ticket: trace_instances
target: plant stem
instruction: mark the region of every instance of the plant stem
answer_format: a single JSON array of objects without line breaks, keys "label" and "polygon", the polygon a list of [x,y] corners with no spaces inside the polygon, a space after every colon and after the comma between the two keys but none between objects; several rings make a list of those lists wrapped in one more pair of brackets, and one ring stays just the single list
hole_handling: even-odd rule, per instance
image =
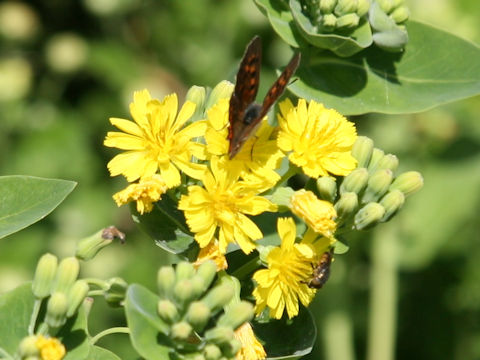
[{"label": "plant stem", "polygon": [[254,257],[253,259],[247,262],[241,266],[232,273],[232,275],[240,280],[247,276],[248,275],[256,269],[260,265],[260,261],[259,257]]},{"label": "plant stem", "polygon": [[371,286],[370,311],[367,353],[367,360],[394,360],[396,319],[397,311],[396,307],[397,297],[397,243],[398,239],[395,233],[395,227],[390,224],[382,224],[375,234],[372,245],[372,257]]},{"label": "plant stem", "polygon": [[34,333],[35,325],[38,315],[41,305],[42,300],[40,299],[35,299],[29,325],[28,328],[28,333],[29,335],[33,335]]},{"label": "plant stem", "polygon": [[90,344],[93,345],[101,338],[107,335],[118,333],[121,333],[130,334],[130,329],[127,327],[113,327],[115,328],[110,328],[102,331],[96,335],[90,340]]},{"label": "plant stem", "polygon": [[94,285],[99,287],[100,289],[104,290],[108,290],[109,286],[109,285],[107,282],[107,281],[95,278],[85,278],[84,280],[90,285]]},{"label": "plant stem", "polygon": [[8,360],[13,360],[15,359],[2,348],[0,346],[0,359],[5,360],[3,359]]},{"label": "plant stem", "polygon": [[296,166],[290,163],[289,166],[288,170],[286,172],[281,178],[276,185],[276,187],[279,187],[284,185],[290,178],[298,173],[299,173],[299,168]]}]

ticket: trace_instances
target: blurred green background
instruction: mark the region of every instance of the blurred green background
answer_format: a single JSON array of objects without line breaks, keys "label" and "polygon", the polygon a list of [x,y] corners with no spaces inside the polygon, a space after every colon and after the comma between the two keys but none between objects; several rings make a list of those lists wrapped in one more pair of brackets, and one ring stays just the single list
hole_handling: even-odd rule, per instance
[{"label": "blurred green background", "polygon": [[[117,208],[110,196],[127,184],[122,178],[109,178],[105,165],[117,152],[101,146],[106,132],[112,129],[108,121],[109,116],[129,118],[128,107],[134,90],[146,88],[157,98],[176,91],[181,99],[190,85],[213,86],[222,79],[232,79],[245,46],[254,34],[262,35],[264,49],[261,94],[274,78],[274,68],[286,64],[291,51],[270,29],[267,21],[251,1],[197,0],[193,1],[87,0],[3,1],[0,5],[0,169],[1,175],[20,174],[73,180],[79,183],[72,195],[44,220],[0,241],[0,294],[32,278],[37,258],[47,250],[61,256],[69,256],[74,252],[75,241],[113,223],[127,234],[127,244],[110,247],[82,268],[83,275],[107,278],[118,275],[130,282],[141,282],[153,288],[158,266],[172,260],[136,229],[126,208]],[[372,137],[376,146],[399,157],[402,170],[419,170],[425,177],[425,188],[407,201],[405,208],[392,222],[350,239],[351,251],[344,256],[337,256],[329,284],[318,293],[313,306],[319,330],[319,341],[308,359],[357,359],[382,360],[380,347],[394,348],[391,359],[480,359],[480,145],[480,97],[476,97],[419,114],[392,116],[377,114],[353,118],[362,134]],[[480,3],[476,0],[410,1],[412,18],[422,20],[480,44]],[[92,335],[106,327],[123,325],[121,310],[107,311],[100,298],[93,310]],[[135,358],[124,335],[106,337],[98,344],[108,347],[125,359]],[[387,343],[392,337],[395,343],[393,347]]]}]

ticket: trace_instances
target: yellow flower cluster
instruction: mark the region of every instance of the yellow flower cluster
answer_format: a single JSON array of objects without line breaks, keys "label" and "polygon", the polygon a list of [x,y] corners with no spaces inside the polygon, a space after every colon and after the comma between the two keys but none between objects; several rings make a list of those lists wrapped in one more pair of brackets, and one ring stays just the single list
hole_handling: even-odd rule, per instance
[{"label": "yellow flower cluster", "polygon": [[[286,156],[293,166],[312,178],[328,175],[345,176],[356,167],[356,161],[350,153],[357,135],[354,125],[335,111],[313,101],[308,104],[302,98],[295,107],[289,99],[279,104],[278,127],[272,127],[264,118],[255,135],[250,137],[232,160],[228,157],[229,98],[223,98],[199,112],[194,103],[187,101],[178,112],[177,95],[169,95],[161,101],[152,99],[147,90],[135,93],[130,109],[134,121],[113,118],[109,121],[122,132],[108,132],[104,145],[125,150],[109,162],[108,167],[112,176],[123,175],[132,184],[113,196],[119,206],[136,200],[138,211],[143,214],[152,210],[154,204],[169,190],[182,186],[168,195],[177,198],[178,209],[183,211],[188,226],[201,250],[198,262],[214,258],[219,269],[227,268],[225,256],[230,245],[237,245],[246,255],[259,248],[257,241],[263,238],[263,234],[254,217],[265,212],[276,212],[279,208],[265,195],[276,187],[280,179],[279,169]],[[308,225],[308,231],[297,240],[296,227],[292,218],[278,219],[279,246],[272,248],[266,257],[265,268],[257,271],[253,277],[257,284],[253,294],[256,300],[258,313],[268,308],[272,317],[281,318],[285,311],[290,318],[298,314],[299,302],[307,306],[317,291],[307,285],[315,263],[334,241],[336,211],[331,203],[318,199],[312,191],[299,190],[289,200],[290,211]],[[204,119],[194,121],[190,118],[196,113],[204,114]],[[245,354],[244,358],[253,358]]]},{"label": "yellow flower cluster", "polygon": [[66,352],[64,345],[56,338],[46,337],[39,335],[36,341],[36,345],[39,351],[41,360],[61,360],[65,356]]}]

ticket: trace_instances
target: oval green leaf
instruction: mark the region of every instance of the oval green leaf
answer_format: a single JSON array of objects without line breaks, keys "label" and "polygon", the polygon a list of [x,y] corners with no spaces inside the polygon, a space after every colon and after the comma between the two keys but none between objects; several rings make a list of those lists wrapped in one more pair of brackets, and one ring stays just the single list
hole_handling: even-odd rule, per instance
[{"label": "oval green leaf", "polygon": [[90,352],[88,356],[88,360],[121,360],[121,358],[117,356],[117,355],[106,349],[96,346],[92,346]]},{"label": "oval green leaf", "polygon": [[160,318],[157,314],[157,305],[159,297],[147,289],[137,284],[132,284],[127,291],[125,305],[125,311],[128,325],[131,331],[130,336],[133,346],[140,355],[148,360],[160,360],[169,359],[170,346],[169,348],[169,339],[164,335],[168,332],[168,327]]},{"label": "oval green leaf", "polygon": [[480,93],[480,47],[446,32],[418,22],[410,21],[407,25],[409,40],[404,53],[390,53],[373,46],[349,58],[341,58],[332,54],[322,53],[310,57],[304,56],[296,75],[300,79],[288,87],[298,97],[320,102],[346,115],[360,114],[374,112],[393,114],[420,112],[441,104],[473,96]]},{"label": "oval green leaf", "polygon": [[0,176],[0,238],[4,237],[20,230],[42,219],[57,207],[76,186],[76,182],[56,179],[49,179],[27,176],[14,176]]}]

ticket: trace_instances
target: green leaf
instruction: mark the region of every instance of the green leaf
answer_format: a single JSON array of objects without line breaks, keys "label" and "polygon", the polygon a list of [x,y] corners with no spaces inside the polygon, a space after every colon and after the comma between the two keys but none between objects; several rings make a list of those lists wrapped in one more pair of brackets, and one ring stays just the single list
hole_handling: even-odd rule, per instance
[{"label": "green leaf", "polygon": [[330,50],[339,56],[346,57],[350,56],[366,48],[372,44],[372,35],[369,23],[364,19],[362,19],[358,27],[352,32],[347,35],[343,35],[336,33],[332,33],[328,34],[324,33],[318,33],[316,27],[311,23],[310,19],[303,14],[300,1],[296,0],[290,0],[289,2],[293,17],[303,37],[311,44],[317,47]]},{"label": "green leaf", "polygon": [[410,39],[404,53],[390,53],[373,46],[349,58],[340,58],[332,54],[325,53],[302,57],[302,62],[296,73],[299,79],[288,87],[297,96],[309,100],[313,99],[337,110],[346,115],[360,114],[374,112],[393,114],[400,113],[419,112],[441,104],[469,97],[480,93],[480,47],[446,32],[418,22],[411,21],[406,25]]},{"label": "green leaf", "polygon": [[264,323],[253,322],[253,326],[256,336],[265,342],[264,347],[267,354],[267,359],[297,359],[311,352],[316,339],[316,328],[314,320],[309,310],[303,307],[300,307],[299,315],[290,320],[283,318],[280,320],[274,320]]},{"label": "green leaf", "polygon": [[24,337],[28,335],[28,326],[30,321],[30,317],[33,309],[34,297],[31,288],[31,282],[20,286],[15,289],[0,296],[0,347],[6,351],[11,355],[15,353],[20,342]]},{"label": "green leaf", "polygon": [[57,207],[73,189],[76,185],[76,182],[54,179],[49,179],[27,176],[2,176],[0,179],[0,238],[1,238],[18,231],[42,219]]},{"label": "green leaf", "polygon": [[178,254],[185,252],[192,248],[194,243],[193,236],[188,229],[183,213],[177,209],[178,205],[172,200],[168,196],[164,196],[160,201],[156,203],[153,209],[150,213],[146,213],[142,215],[137,212],[135,206],[131,206],[132,217],[139,227],[153,239],[158,246],[171,253]]},{"label": "green leaf", "polygon": [[157,314],[157,304],[159,300],[158,296],[148,290],[140,285],[134,284],[128,287],[125,304],[125,310],[128,325],[131,331],[130,336],[132,341],[132,345],[141,356],[148,360],[161,360],[168,359],[171,346],[168,346],[170,340],[164,334],[168,333],[169,328],[160,318]]},{"label": "green leaf", "polygon": [[88,356],[88,360],[120,360],[120,357],[108,350],[97,346],[92,346],[90,350],[90,352]]},{"label": "green leaf", "polygon": [[77,314],[73,317],[67,320],[67,322],[62,327],[58,334],[56,335],[59,339],[66,347],[67,353],[63,360],[78,360],[91,359],[88,357],[91,347],[88,340],[87,329],[87,315],[83,306],[81,306]]}]

